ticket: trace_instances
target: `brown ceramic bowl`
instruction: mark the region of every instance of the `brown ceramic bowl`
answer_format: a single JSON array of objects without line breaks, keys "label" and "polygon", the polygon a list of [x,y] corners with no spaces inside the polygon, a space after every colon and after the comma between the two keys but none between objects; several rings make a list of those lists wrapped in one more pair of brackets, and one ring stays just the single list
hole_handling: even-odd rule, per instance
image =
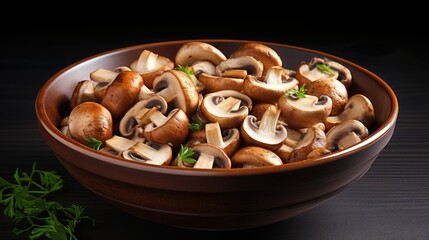
[{"label": "brown ceramic bowl", "polygon": [[[36,101],[36,111],[42,136],[64,167],[79,183],[126,212],[154,222],[189,228],[204,229],[242,229],[271,224],[294,216],[317,206],[347,188],[366,173],[380,152],[392,137],[398,113],[398,104],[395,94],[385,82],[373,73],[349,61],[317,51],[273,43],[264,43],[273,48],[281,57],[286,68],[297,69],[301,61],[308,61],[315,56],[326,56],[343,64],[351,70],[354,80],[351,93],[363,93],[372,101],[376,114],[376,123],[369,137],[348,149],[331,154],[316,160],[306,160],[274,167],[264,167],[249,169],[198,170],[164,166],[156,166],[130,161],[91,149],[63,135],[59,129],[61,119],[68,114],[68,104],[73,89],[78,81],[88,78],[91,71],[100,68],[113,69],[118,66],[128,64],[139,56],[142,50],[146,49],[173,59],[180,46],[187,41],[174,41],[140,45],[114,50],[84,59],[65,68],[49,79],[39,91]],[[246,41],[218,40],[201,40],[212,44],[224,52],[226,56]]]}]

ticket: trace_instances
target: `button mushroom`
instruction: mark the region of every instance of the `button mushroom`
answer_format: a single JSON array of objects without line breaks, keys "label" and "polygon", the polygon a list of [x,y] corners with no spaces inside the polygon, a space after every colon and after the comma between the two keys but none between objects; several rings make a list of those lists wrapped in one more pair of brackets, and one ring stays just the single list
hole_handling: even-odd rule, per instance
[{"label": "button mushroom", "polygon": [[332,109],[330,115],[336,115],[343,111],[344,107],[348,100],[348,92],[345,86],[339,81],[334,79],[328,78],[322,78],[309,83],[306,87],[307,90],[306,94],[312,95],[318,97],[322,95],[325,95],[331,98],[332,102]]},{"label": "button mushroom", "polygon": [[342,122],[336,125],[329,130],[326,134],[327,145],[327,149],[333,152],[338,150],[342,150],[351,146],[359,142],[363,139],[369,135],[368,130],[361,122],[357,120],[350,119]]},{"label": "button mushroom", "polygon": [[277,66],[281,67],[282,65],[282,61],[280,57],[277,53],[276,51],[264,44],[255,42],[250,42],[242,45],[231,54],[231,58],[234,58],[242,56],[250,56],[254,57],[258,61],[262,62],[263,66],[263,75],[265,75],[268,70],[269,69],[273,66]]},{"label": "button mushroom", "polygon": [[201,104],[201,111],[205,118],[210,122],[218,122],[221,128],[224,129],[234,128],[240,126],[245,117],[246,117],[251,109],[252,105],[252,101],[249,97],[242,93],[236,91],[230,90],[221,91],[210,93],[205,96]]},{"label": "button mushroom", "polygon": [[241,126],[241,132],[243,139],[246,143],[250,145],[259,146],[273,151],[278,149],[280,147],[287,137],[287,132],[284,126],[278,125],[278,118],[280,114],[280,109],[273,105],[272,104],[265,112],[260,121],[257,121],[256,117],[251,115],[247,116],[243,122]]},{"label": "button mushroom", "polygon": [[171,108],[179,108],[183,110],[188,117],[192,116],[196,112],[198,105],[198,93],[195,85],[192,81],[184,72],[175,70],[170,70],[163,73],[155,79],[153,83],[154,87],[154,92],[159,95],[163,97],[169,104]]},{"label": "button mushroom", "polygon": [[128,150],[122,151],[122,157],[130,160],[141,161],[148,164],[159,165],[168,165],[171,163],[172,155],[172,150],[170,146],[166,144],[160,144],[152,142],[145,143],[138,143],[133,146]]},{"label": "button mushroom", "polygon": [[72,96],[70,100],[70,109],[72,109],[78,105],[84,102],[94,102],[98,100],[95,96],[93,83],[89,80],[85,80],[78,82],[78,83],[74,89]]},{"label": "button mushroom", "polygon": [[327,96],[323,95],[318,98],[318,97],[310,95],[305,95],[305,98],[289,96],[290,95],[285,95],[284,97],[280,97],[278,101],[278,105],[281,110],[281,113],[284,121],[291,127],[297,129],[310,127],[320,122],[324,122],[329,115],[331,111],[332,107],[332,100]]},{"label": "button mushroom", "polygon": [[298,81],[294,78],[287,76],[286,75],[287,79],[283,79],[283,71],[281,67],[276,66],[269,68],[263,80],[250,75],[245,78],[243,85],[243,89],[244,93],[254,100],[257,101],[273,103],[277,102],[280,97],[289,89],[298,89]]},{"label": "button mushroom", "polygon": [[104,142],[108,139],[112,137],[113,130],[112,123],[112,117],[110,112],[105,107],[98,103],[94,102],[84,102],[72,109],[68,118],[68,131],[71,137],[80,142],[86,145],[88,138],[94,138],[100,141]]},{"label": "button mushroom", "polygon": [[100,103],[107,108],[111,113],[113,118],[117,119],[123,116],[129,108],[130,108],[137,102],[138,98],[139,92],[143,84],[143,80],[140,75],[132,71],[125,71],[118,74],[114,81],[108,86],[104,95]]},{"label": "button mushroom", "polygon": [[[227,77],[232,76],[227,74],[229,72],[229,74],[233,74],[232,77],[239,77],[243,78],[247,75],[252,75],[256,77],[261,77],[262,75],[263,69],[263,65],[262,63],[251,56],[239,56],[241,57],[230,58],[226,60],[221,62],[220,64],[216,66],[216,72],[218,76],[223,76]],[[228,70],[245,70],[244,76],[243,74],[234,75],[238,73],[234,71],[230,72]]]},{"label": "button mushroom", "polygon": [[149,117],[151,123],[147,124],[144,129],[144,135],[147,140],[158,143],[171,145],[173,148],[185,142],[189,132],[188,123],[189,125],[189,120],[185,113],[181,109],[177,108],[169,112],[168,116],[164,116],[159,110],[152,111]]},{"label": "button mushroom", "polygon": [[210,123],[205,125],[205,129],[206,141],[207,143],[212,144],[219,147],[230,157],[233,155],[240,145],[241,140],[240,137],[240,133],[238,129],[234,128],[221,131],[221,129],[218,122],[214,123]]},{"label": "button mushroom", "polygon": [[337,115],[327,117],[325,121],[325,125],[328,130],[337,124],[349,119],[354,119],[359,121],[363,123],[366,127],[370,127],[375,120],[375,115],[374,108],[371,102],[365,95],[360,94],[356,94],[349,98],[349,99],[345,105],[343,111]]},{"label": "button mushroom", "polygon": [[196,41],[191,41],[193,42],[188,42],[182,45],[177,52],[175,57],[175,61],[176,65],[187,66],[191,66],[194,62],[199,61],[210,61],[216,66],[222,61],[226,60],[225,55],[218,49],[212,45],[207,43]]},{"label": "button mushroom", "polygon": [[302,135],[302,138],[298,141],[296,146],[289,156],[289,158],[288,162],[293,162],[300,161],[306,159],[308,154],[314,150],[318,148],[325,148],[326,146],[326,141],[327,143],[325,132],[319,128],[310,127],[312,128],[308,128],[306,132]]},{"label": "button mushroom", "polygon": [[256,167],[271,166],[275,166],[282,165],[283,163],[279,156],[278,156],[273,152],[267,149],[255,146],[247,146],[239,149],[233,156],[231,160],[233,167],[238,168],[247,168]]}]

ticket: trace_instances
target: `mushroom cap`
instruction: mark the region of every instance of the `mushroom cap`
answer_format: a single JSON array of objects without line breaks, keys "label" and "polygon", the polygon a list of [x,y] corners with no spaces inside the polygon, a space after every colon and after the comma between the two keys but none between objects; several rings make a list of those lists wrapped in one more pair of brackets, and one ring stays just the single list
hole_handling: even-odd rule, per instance
[{"label": "mushroom cap", "polygon": [[242,56],[250,56],[254,57],[258,61],[262,62],[263,66],[263,75],[265,75],[267,70],[273,66],[282,66],[282,61],[280,57],[277,53],[276,51],[264,44],[255,42],[250,42],[242,45],[232,53],[230,57],[234,58]]},{"label": "mushroom cap", "polygon": [[257,77],[261,77],[263,72],[264,67],[262,63],[251,56],[238,56],[240,57],[230,58],[223,61],[218,65],[216,67],[216,72],[218,76],[223,76],[225,71],[230,70],[235,70],[239,69],[247,71],[247,75],[252,75]]},{"label": "mushroom cap", "polygon": [[206,87],[206,92],[209,93],[215,92],[223,90],[230,90],[241,91],[243,88],[243,84],[244,80],[239,78],[225,77],[220,76],[210,75],[206,73],[201,73],[199,76],[198,80]]},{"label": "mushroom cap", "polygon": [[217,146],[207,143],[202,143],[193,147],[193,150],[197,152],[198,153],[204,153],[208,155],[213,156],[215,159],[213,164],[213,168],[227,168],[227,169],[231,168],[231,160],[223,150]]},{"label": "mushroom cap", "polygon": [[324,122],[329,115],[331,111],[332,107],[332,100],[327,96],[322,95],[319,98],[315,96],[305,94],[306,98],[298,98],[296,99],[289,96],[280,97],[278,101],[278,105],[281,110],[281,112],[283,119],[287,124],[293,128],[297,129],[310,127],[320,122]]},{"label": "mushroom cap", "polygon": [[180,108],[185,112],[187,116],[192,116],[196,112],[198,105],[198,101],[199,97],[194,83],[184,72],[175,70],[168,70],[163,73],[155,79],[153,83],[154,87],[154,92],[158,93],[166,88],[171,88],[171,92],[177,94],[173,101],[168,103],[173,106],[170,108]]},{"label": "mushroom cap", "polygon": [[339,81],[334,79],[328,78],[321,78],[309,83],[306,87],[307,90],[306,93],[313,96],[320,97],[321,95],[325,95],[331,98],[332,102],[332,109],[330,115],[336,115],[343,111],[344,107],[348,100],[348,92],[345,86]]},{"label": "mushroom cap", "polygon": [[350,119],[342,122],[336,125],[329,130],[326,134],[327,145],[327,149],[333,152],[334,151],[341,150],[349,147],[359,142],[363,139],[368,136],[369,133],[367,128],[359,120]]},{"label": "mushroom cap", "polygon": [[137,73],[132,71],[125,71],[118,74],[114,81],[108,86],[104,95],[100,103],[107,108],[111,113],[113,118],[117,119],[123,116],[126,112],[130,108],[135,104],[138,99],[139,94],[140,90],[143,85],[143,80],[141,76]]},{"label": "mushroom cap", "polygon": [[[205,95],[200,107],[202,113],[206,119],[210,122],[218,122],[221,128],[224,129],[235,128],[241,125],[241,124],[244,119],[248,114],[252,107],[252,100],[246,95],[237,91],[231,90],[222,90]],[[239,101],[233,101],[233,106],[229,105],[227,106],[221,103],[230,99],[235,99]],[[238,102],[238,104],[234,103]]]},{"label": "mushroom cap", "polygon": [[112,137],[113,128],[112,125],[112,117],[110,112],[105,107],[98,103],[94,102],[84,102],[73,108],[69,115],[68,122],[68,129],[70,136],[81,143],[86,144],[86,138],[94,138],[103,142]]},{"label": "mushroom cap", "polygon": [[97,98],[96,97],[94,91],[94,86],[91,80],[84,80],[79,82],[78,83],[75,87],[70,100],[70,109],[72,109],[81,103],[90,101],[95,102]]},{"label": "mushroom cap", "polygon": [[244,167],[242,166],[251,167],[274,166],[281,165],[283,163],[279,156],[273,152],[267,149],[261,147],[253,146],[248,146],[241,148],[235,153],[231,159],[233,167]]},{"label": "mushroom cap", "polygon": [[162,125],[157,126],[153,123],[147,124],[144,129],[144,135],[147,140],[163,144],[170,144],[173,148],[185,142],[189,132],[188,123],[189,125],[189,120],[187,116],[182,109],[177,108],[172,110],[171,110],[167,117]]},{"label": "mushroom cap", "polygon": [[368,129],[375,120],[375,113],[374,108],[371,102],[365,95],[360,94],[356,94],[350,97],[344,107],[343,111],[337,115],[327,117],[325,121],[324,120],[325,125],[328,130],[337,124],[349,119],[354,119],[359,121],[363,123]]},{"label": "mushroom cap", "polygon": [[225,55],[218,49],[212,45],[204,42],[194,41],[192,42],[188,42],[182,45],[177,52],[175,57],[175,61],[176,65],[186,66],[190,66],[197,61],[211,61],[214,65],[218,65],[222,61],[226,60]]},{"label": "mushroom cap", "polygon": [[314,150],[318,148],[325,148],[326,146],[326,136],[324,131],[319,128],[311,127],[307,129],[307,130],[303,135],[301,139],[298,141],[296,146],[294,150],[290,154],[288,162],[294,162],[303,160],[307,159],[307,155]]}]

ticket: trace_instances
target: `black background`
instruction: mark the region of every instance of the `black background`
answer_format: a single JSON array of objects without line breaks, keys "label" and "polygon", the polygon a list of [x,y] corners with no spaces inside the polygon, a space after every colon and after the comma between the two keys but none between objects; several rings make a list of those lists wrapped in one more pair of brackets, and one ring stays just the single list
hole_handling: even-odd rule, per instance
[{"label": "black background", "polygon": [[[85,206],[87,214],[96,220],[95,227],[85,221],[76,228],[79,239],[148,239],[150,235],[162,238],[201,239],[215,239],[236,236],[241,238],[272,239],[390,239],[429,239],[429,133],[427,103],[427,71],[428,61],[426,41],[420,28],[410,24],[411,28],[398,27],[397,22],[380,18],[367,22],[347,22],[347,18],[323,18],[306,16],[307,22],[285,15],[284,19],[260,21],[261,16],[246,17],[239,20],[206,22],[197,24],[193,18],[196,13],[184,14],[181,18],[161,23],[155,19],[144,16],[144,10],[140,9],[141,18],[134,17],[120,22],[115,19],[115,11],[122,11],[120,7],[112,7],[111,12],[97,13],[79,12],[64,21],[59,21],[62,11],[57,11],[45,21],[28,18],[21,24],[16,24],[14,19],[2,19],[0,54],[0,105],[1,109],[0,126],[0,176],[10,180],[16,168],[29,171],[33,162],[37,162],[40,169],[56,171],[64,177],[65,183],[64,189],[54,194],[54,199],[66,205],[76,203]],[[349,188],[320,206],[291,219],[267,226],[248,230],[219,232],[183,229],[147,222],[118,210],[81,186],[64,170],[41,138],[36,123],[34,103],[38,90],[48,78],[63,68],[83,58],[106,51],[127,46],[153,42],[188,39],[205,39],[209,38],[238,39],[274,42],[309,48],[336,55],[358,64],[375,73],[387,82],[397,94],[400,110],[395,133],[391,141],[381,153],[367,174]],[[0,239],[26,239],[12,234],[14,224],[1,213],[0,218]],[[338,21],[346,21],[345,27],[337,27]]]}]

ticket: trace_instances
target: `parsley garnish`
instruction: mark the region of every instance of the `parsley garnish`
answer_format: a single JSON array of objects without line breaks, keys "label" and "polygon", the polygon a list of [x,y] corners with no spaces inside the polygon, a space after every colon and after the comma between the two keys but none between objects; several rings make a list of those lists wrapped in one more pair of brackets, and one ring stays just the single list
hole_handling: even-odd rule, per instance
[{"label": "parsley garnish", "polygon": [[306,98],[305,94],[306,90],[305,88],[305,84],[303,84],[300,88],[299,90],[293,89],[289,89],[286,93],[286,95],[295,99],[302,98]]},{"label": "parsley garnish", "polygon": [[191,148],[185,147],[182,144],[181,147],[179,155],[179,160],[183,161],[184,162],[191,163],[195,163],[198,161],[191,157],[196,153]]},{"label": "parsley garnish", "polygon": [[196,84],[195,79],[194,81],[193,74],[194,74],[191,68],[188,67],[190,66],[186,66],[184,67],[180,65],[177,65],[179,66],[174,69],[180,71],[181,71],[185,73],[189,78],[191,80],[195,83],[193,84]]},{"label": "parsley garnish", "polygon": [[99,150],[102,148],[102,141],[99,140],[95,138],[90,137],[92,138],[85,138],[86,145],[94,149]]},{"label": "parsley garnish", "polygon": [[205,127],[204,126],[204,125],[198,117],[194,115],[193,117],[192,115],[192,118],[193,122],[189,124],[188,125],[189,130],[194,131],[200,130]]},{"label": "parsley garnish", "polygon": [[335,75],[335,74],[331,69],[329,65],[325,64],[316,64],[316,67],[321,71],[326,73],[330,75]]}]

